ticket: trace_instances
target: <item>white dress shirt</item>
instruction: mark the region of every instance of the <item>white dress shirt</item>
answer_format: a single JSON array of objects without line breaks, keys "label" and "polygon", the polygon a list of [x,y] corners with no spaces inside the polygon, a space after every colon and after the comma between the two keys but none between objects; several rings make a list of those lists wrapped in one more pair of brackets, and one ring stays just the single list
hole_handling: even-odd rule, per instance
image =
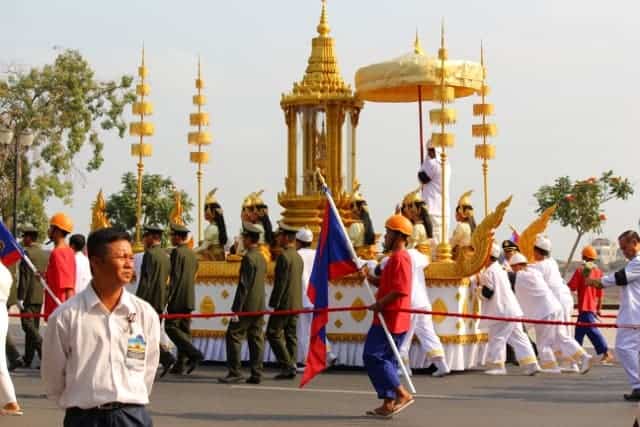
[{"label": "white dress shirt", "polygon": [[302,287],[302,296],[303,308],[313,308],[313,305],[309,299],[307,292],[308,287],[311,274],[316,254],[316,250],[309,248],[301,248],[297,251],[303,260]]},{"label": "white dress shirt", "polygon": [[562,313],[562,307],[554,295],[541,274],[536,270],[529,267],[516,273],[515,288],[515,294],[520,305],[526,317],[536,319],[542,319],[554,313]]},{"label": "white dress shirt", "polygon": [[[490,299],[483,298],[482,309],[483,314],[490,316],[515,317],[522,317],[523,311],[511,287],[508,274],[503,268],[497,260],[491,264],[480,276],[480,286],[490,288],[494,292]],[[499,322],[491,320],[483,320],[481,324],[491,325]]]},{"label": "white dress shirt", "polygon": [[89,260],[82,252],[75,252],[76,272],[76,293],[82,292],[88,285],[91,281],[92,277]]},{"label": "white dress shirt", "polygon": [[608,287],[618,285],[620,289],[620,304],[616,324],[640,324],[640,254],[631,259],[624,269],[618,272],[604,276],[601,281],[604,287]]},{"label": "white dress shirt", "polygon": [[573,298],[571,292],[562,277],[557,263],[554,258],[548,257],[540,261],[530,265],[530,267],[536,269],[540,272],[555,296],[561,304],[566,305],[573,308]]},{"label": "white dress shirt", "polygon": [[429,263],[428,257],[415,249],[408,249],[408,252],[411,258],[412,268],[412,282],[411,303],[411,307],[415,309],[422,309],[430,311],[432,307],[428,296],[425,279],[425,269]]},{"label": "white dress shirt", "polygon": [[147,405],[159,359],[160,323],[157,314],[149,304],[124,290],[118,304],[111,314],[103,305],[91,285],[82,292],[61,305],[50,317],[43,342],[41,374],[48,397],[56,402],[62,408],[79,407],[85,409],[112,402]]},{"label": "white dress shirt", "polygon": [[[425,202],[430,215],[440,217],[442,216],[442,169],[440,155],[441,150],[436,148],[436,157],[433,159],[427,156],[424,161],[420,169],[430,178],[430,181],[422,186],[422,196]],[[451,168],[448,160],[445,164],[445,213],[444,218],[448,227],[450,213],[449,200]]]}]

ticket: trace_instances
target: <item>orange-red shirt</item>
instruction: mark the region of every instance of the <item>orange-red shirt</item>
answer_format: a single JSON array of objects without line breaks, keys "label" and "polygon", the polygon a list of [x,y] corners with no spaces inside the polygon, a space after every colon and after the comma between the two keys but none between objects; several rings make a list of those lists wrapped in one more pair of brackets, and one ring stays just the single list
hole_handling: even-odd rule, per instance
[{"label": "orange-red shirt", "polygon": [[[50,255],[49,261],[45,275],[45,281],[51,290],[61,302],[65,302],[65,291],[69,289],[75,290],[76,273],[75,254],[72,248],[68,247],[62,247],[60,248],[54,248]],[[49,292],[45,292],[45,298],[44,315],[46,319],[58,306],[48,293]]]},{"label": "orange-red shirt", "polygon": [[[601,298],[602,300],[603,293],[602,289],[598,289],[593,287],[587,286],[585,282],[585,278],[583,272],[584,267],[580,266],[574,273],[568,284],[569,288],[573,291],[577,291],[578,299],[578,312],[592,312],[596,313],[598,310],[598,303]],[[602,272],[599,268],[595,267],[590,271],[589,279],[600,279],[604,276]]]},{"label": "orange-red shirt", "polygon": [[[385,306],[384,318],[390,333],[398,334],[408,331],[410,324],[410,318],[411,314],[407,312],[396,312],[392,310],[401,309],[411,309],[411,301],[412,267],[410,254],[405,250],[395,252],[390,256],[382,272],[379,288],[375,299],[379,300],[390,293],[396,291],[402,295],[391,303]],[[374,326],[380,324],[377,314],[373,322]]]}]

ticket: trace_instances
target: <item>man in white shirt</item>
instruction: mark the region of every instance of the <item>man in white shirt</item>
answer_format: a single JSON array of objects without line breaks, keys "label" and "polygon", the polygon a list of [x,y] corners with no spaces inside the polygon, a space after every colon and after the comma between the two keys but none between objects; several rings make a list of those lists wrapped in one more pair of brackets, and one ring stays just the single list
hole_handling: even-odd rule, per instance
[{"label": "man in white shirt", "polygon": [[[422,196],[427,206],[433,226],[433,237],[435,242],[439,243],[448,238],[448,227],[450,214],[449,201],[451,168],[448,160],[445,164],[445,172],[444,183],[445,190],[444,199],[445,207],[444,218],[442,215],[442,189],[443,185],[442,174],[442,167],[440,155],[441,150],[433,146],[430,139],[427,146],[427,156],[424,161],[418,172],[418,178],[422,185]],[[445,231],[442,236],[442,222],[445,221]]]},{"label": "man in white shirt", "polygon": [[70,237],[69,242],[70,247],[74,250],[75,254],[76,270],[76,287],[75,292],[77,294],[83,291],[91,281],[92,277],[89,260],[83,253],[85,246],[85,237],[80,234],[75,234]]},{"label": "man in white shirt", "polygon": [[[597,287],[611,287],[615,285],[620,287],[620,305],[616,323],[619,325],[640,324],[640,237],[636,231],[628,230],[621,234],[618,239],[620,249],[629,262],[625,268],[617,272],[608,275],[599,280],[595,279],[588,279],[587,284]],[[632,393],[623,395],[626,401],[640,401],[640,330],[628,328],[617,328],[615,352],[616,356],[622,365],[632,388]]]},{"label": "man in white shirt", "polygon": [[[538,271],[529,267],[526,257],[518,252],[509,261],[515,275],[515,294],[524,313],[525,317],[538,320],[561,321],[563,315],[561,306]],[[566,329],[561,329],[554,325],[535,324],[535,328],[537,345],[539,353],[540,365],[545,372],[556,373],[561,373],[554,354],[554,349],[558,349],[563,357],[571,359],[579,363],[580,373],[584,374],[588,372],[592,366],[593,358],[570,336],[566,333]]]},{"label": "man in white shirt", "polygon": [[[309,228],[305,227],[299,230],[296,234],[296,248],[303,261],[302,286],[302,303],[303,309],[312,309],[313,305],[307,295],[307,290],[316,252],[311,246],[313,239],[313,233]],[[313,313],[301,313],[298,318],[297,328],[298,344],[298,352],[297,357],[298,361],[306,361],[310,338],[309,336]]]},{"label": "man in white shirt", "polygon": [[[489,340],[487,347],[487,358],[490,368],[485,373],[491,375],[505,375],[506,345],[509,344],[514,350],[519,365],[527,375],[533,375],[540,370],[532,345],[521,324],[516,322],[505,322],[490,320],[482,320],[482,324],[488,326]],[[490,256],[487,261],[487,265],[480,277],[480,289],[483,300],[482,309],[483,314],[487,316],[519,318],[523,316],[523,312],[512,290],[507,273],[501,265],[499,261],[502,249],[495,242],[492,247]]]},{"label": "man in white shirt", "polygon": [[112,228],[103,228],[92,233],[88,240],[88,252],[94,278],[90,285],[82,292],[58,307],[50,317],[43,344],[42,377],[48,397],[66,410],[64,427],[84,426],[107,427],[152,426],[152,421],[146,409],[159,360],[160,323],[157,314],[150,305],[124,290],[124,286],[131,281],[133,270],[133,254],[128,233]]}]

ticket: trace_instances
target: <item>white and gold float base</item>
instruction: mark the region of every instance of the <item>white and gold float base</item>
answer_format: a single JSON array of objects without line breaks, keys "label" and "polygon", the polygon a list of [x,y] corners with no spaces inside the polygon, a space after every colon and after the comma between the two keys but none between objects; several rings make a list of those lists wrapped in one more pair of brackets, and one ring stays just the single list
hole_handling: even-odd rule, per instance
[{"label": "white and gold float base", "polygon": [[[485,350],[488,337],[486,332],[479,329],[477,321],[452,317],[434,316],[434,325],[443,345],[447,361],[452,370],[463,370],[475,367],[484,363]],[[372,321],[372,312],[361,310],[357,311],[330,313],[327,331],[332,353],[337,357],[337,364],[357,367],[363,366],[362,355],[365,337]],[[196,288],[197,313],[229,312],[235,292],[237,281],[232,273],[215,277],[198,275]],[[434,312],[466,313],[478,312],[479,306],[466,280],[455,283],[433,281],[427,286]],[[193,342],[209,361],[226,361],[225,334],[229,320],[226,316],[213,318],[195,318],[192,323]],[[370,297],[363,280],[359,278],[349,278],[330,284],[330,307],[352,306],[356,307],[371,304]],[[414,339],[410,352],[411,368],[419,368],[425,357],[421,352],[418,342]],[[265,361],[276,361],[266,341],[265,342]],[[241,355],[244,361],[248,359],[248,348],[245,341]],[[270,283],[266,286],[267,300],[272,288]],[[304,355],[299,354],[299,362],[303,362]]]}]

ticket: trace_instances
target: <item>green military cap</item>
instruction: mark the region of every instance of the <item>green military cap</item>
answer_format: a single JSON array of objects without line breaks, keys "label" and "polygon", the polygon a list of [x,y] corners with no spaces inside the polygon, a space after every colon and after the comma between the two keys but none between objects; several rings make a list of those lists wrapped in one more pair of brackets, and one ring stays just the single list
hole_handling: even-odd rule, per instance
[{"label": "green military cap", "polygon": [[246,222],[243,222],[243,227],[242,234],[245,235],[255,234],[260,235],[263,231],[263,230],[255,225],[255,224],[248,222],[244,221]]},{"label": "green military cap", "polygon": [[24,224],[20,229],[20,230],[22,234],[31,233],[37,233],[40,231],[32,225],[30,224]]},{"label": "green military cap", "polygon": [[143,229],[145,233],[164,233],[164,229],[159,225],[154,223],[152,224],[148,224],[144,225]]},{"label": "green military cap", "polygon": [[183,225],[171,222],[170,227],[171,232],[178,233],[189,233],[190,230],[186,227]]},{"label": "green military cap", "polygon": [[276,232],[277,233],[296,234],[299,230],[299,228],[290,225],[285,223],[282,221],[278,221],[278,228]]}]

